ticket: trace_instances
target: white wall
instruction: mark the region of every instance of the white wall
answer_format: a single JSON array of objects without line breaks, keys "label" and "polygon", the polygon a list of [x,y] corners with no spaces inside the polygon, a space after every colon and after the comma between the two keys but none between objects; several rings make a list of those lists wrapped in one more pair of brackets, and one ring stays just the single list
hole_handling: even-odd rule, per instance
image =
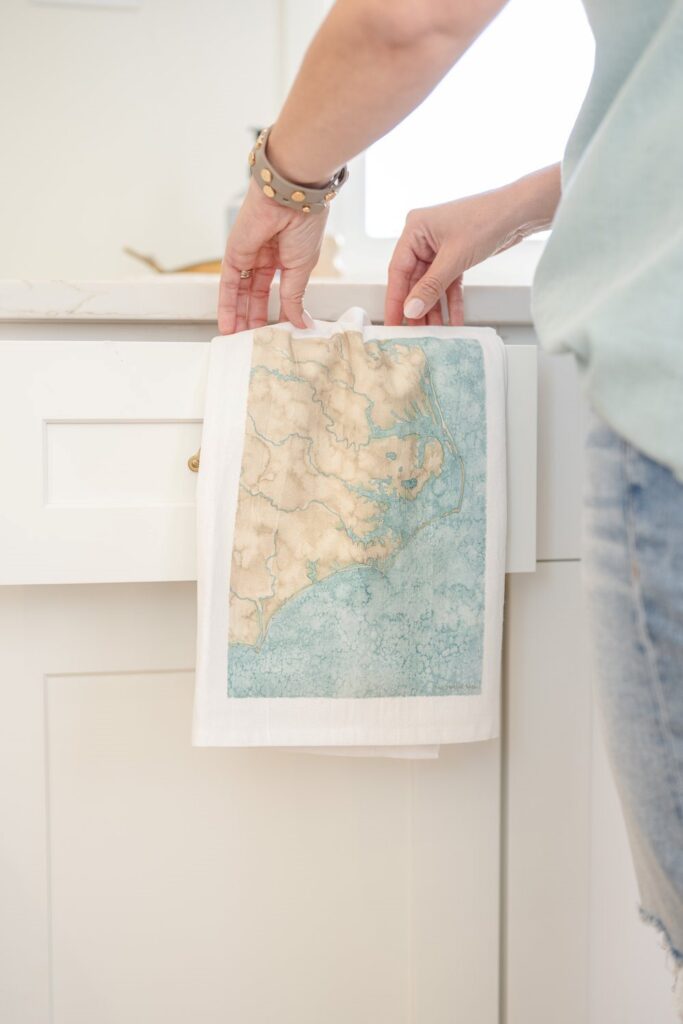
[{"label": "white wall", "polygon": [[3,140],[0,176],[0,276],[98,278],[139,274],[139,266],[121,251],[125,244],[155,255],[165,265],[222,256],[226,202],[246,179],[247,126],[275,119],[281,100],[280,25],[283,5],[275,0],[141,0],[138,9],[93,8],[67,5],[46,6],[27,0],[2,0],[0,7],[0,122]]}]

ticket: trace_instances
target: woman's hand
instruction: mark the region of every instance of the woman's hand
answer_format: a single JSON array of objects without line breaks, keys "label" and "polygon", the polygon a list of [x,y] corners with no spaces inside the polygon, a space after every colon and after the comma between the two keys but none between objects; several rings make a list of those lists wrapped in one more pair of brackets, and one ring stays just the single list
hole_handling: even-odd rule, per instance
[{"label": "woman's hand", "polygon": [[524,236],[511,230],[504,199],[490,192],[439,205],[413,210],[409,214],[390,263],[385,304],[385,324],[400,325],[404,318],[415,324],[442,324],[441,296],[445,296],[451,325],[463,325],[463,272],[488,257],[514,244]]},{"label": "woman's hand", "polygon": [[385,324],[400,325],[405,317],[412,324],[442,324],[441,297],[445,296],[450,324],[463,324],[463,272],[494,254],[512,246],[528,235],[550,224],[560,197],[560,165],[553,165],[501,188],[444,204],[410,211],[390,263],[385,305]]},{"label": "woman's hand", "polygon": [[[223,260],[219,293],[218,328],[221,335],[262,326],[267,323],[269,291],[276,269],[280,269],[280,319],[286,319],[300,329],[312,325],[312,318],[303,308],[303,295],[311,273],[318,260],[327,217],[326,212],[307,214],[289,209],[267,198],[252,179],[248,191],[227,242]],[[242,279],[239,272],[251,270],[251,276]]]}]

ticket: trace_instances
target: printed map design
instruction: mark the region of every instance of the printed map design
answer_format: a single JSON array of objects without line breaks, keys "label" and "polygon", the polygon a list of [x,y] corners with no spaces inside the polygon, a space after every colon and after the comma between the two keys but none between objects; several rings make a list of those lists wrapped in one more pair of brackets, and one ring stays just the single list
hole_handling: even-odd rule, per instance
[{"label": "printed map design", "polygon": [[422,338],[364,342],[361,332],[345,331],[326,339],[293,337],[283,328],[263,328],[254,333],[244,446],[231,566],[228,692],[230,696],[367,696],[478,691],[480,675],[485,537],[485,410],[482,356],[479,342]]}]

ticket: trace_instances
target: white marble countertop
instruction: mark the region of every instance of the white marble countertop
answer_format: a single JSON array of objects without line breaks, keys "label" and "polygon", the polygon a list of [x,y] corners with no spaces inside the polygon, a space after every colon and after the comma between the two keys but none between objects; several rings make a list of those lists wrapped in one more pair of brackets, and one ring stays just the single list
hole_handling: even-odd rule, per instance
[{"label": "white marble countertop", "polygon": [[[89,281],[43,280],[0,280],[0,322],[33,321],[103,322],[112,321],[206,323],[216,322],[217,275],[180,274],[159,276],[147,275],[128,279]],[[502,283],[487,280],[485,275],[473,276],[474,271],[465,277],[465,322],[469,324],[530,324],[530,285],[510,279]],[[351,306],[363,306],[374,322],[382,322],[385,283],[343,278],[313,278],[309,284],[306,295],[306,306],[315,318],[333,320]],[[279,309],[276,285],[271,296],[270,313],[273,320],[277,319]]]}]

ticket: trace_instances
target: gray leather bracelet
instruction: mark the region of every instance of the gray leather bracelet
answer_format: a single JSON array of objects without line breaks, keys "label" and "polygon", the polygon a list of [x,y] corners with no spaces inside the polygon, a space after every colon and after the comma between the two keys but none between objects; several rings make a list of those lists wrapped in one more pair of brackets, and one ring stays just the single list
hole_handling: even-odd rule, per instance
[{"label": "gray leather bracelet", "polygon": [[286,207],[297,210],[305,214],[325,211],[348,177],[348,168],[345,164],[330,180],[324,187],[316,188],[291,182],[278,173],[266,155],[266,144],[272,125],[260,133],[249,155],[249,162],[251,174],[265,195]]}]

